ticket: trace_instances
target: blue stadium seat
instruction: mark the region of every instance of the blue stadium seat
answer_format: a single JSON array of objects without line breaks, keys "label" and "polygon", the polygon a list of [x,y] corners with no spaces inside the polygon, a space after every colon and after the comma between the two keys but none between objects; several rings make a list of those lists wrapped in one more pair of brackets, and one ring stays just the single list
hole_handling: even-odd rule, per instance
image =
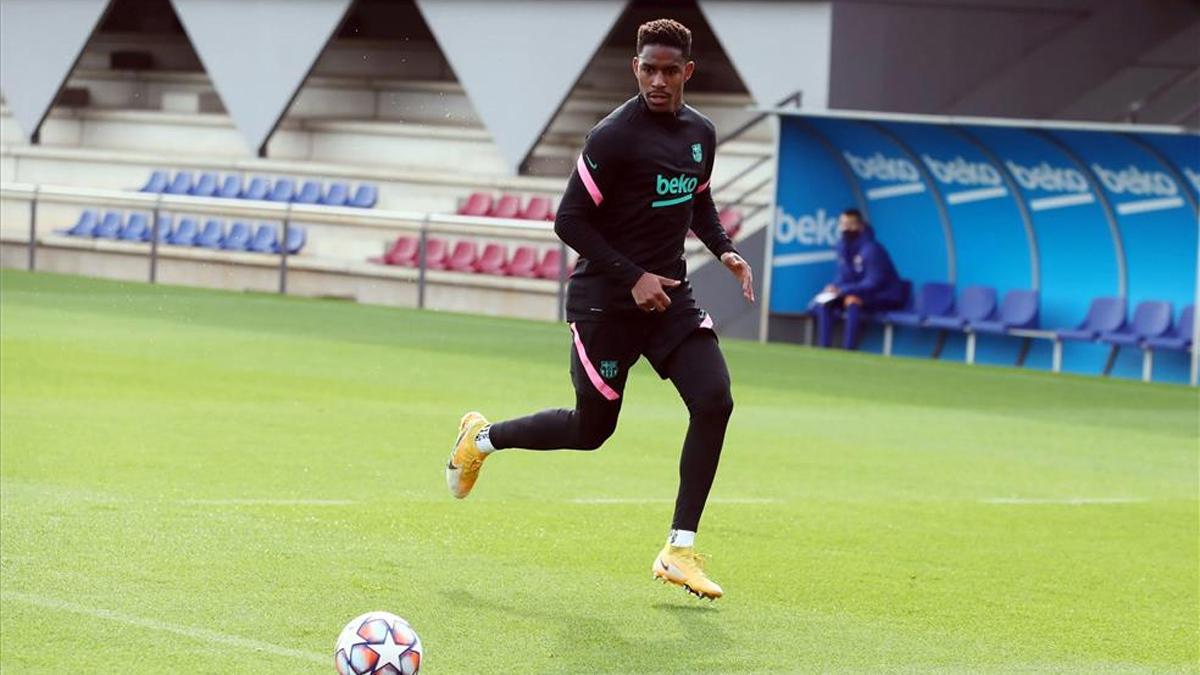
[{"label": "blue stadium seat", "polygon": [[158,193],[165,191],[169,182],[169,176],[167,171],[159,170],[154,170],[148,180],[139,191],[141,192]]},{"label": "blue stadium seat", "polygon": [[137,212],[130,214],[125,226],[121,230],[118,235],[119,239],[127,241],[135,241],[142,242],[147,240],[149,236],[149,216],[144,213]]},{"label": "blue stadium seat", "polygon": [[105,214],[103,218],[96,226],[92,233],[93,237],[97,238],[116,239],[123,226],[123,216],[122,212],[110,211]]},{"label": "blue stadium seat", "polygon": [[972,286],[965,289],[959,298],[954,311],[950,314],[942,316],[929,316],[924,324],[928,327],[953,330],[963,330],[970,322],[990,319],[996,313],[996,292],[993,288],[981,286]]},{"label": "blue stadium seat", "polygon": [[275,202],[287,202],[291,201],[295,193],[295,181],[289,178],[282,178],[277,179],[270,193],[267,197],[267,200]]},{"label": "blue stadium seat", "polygon": [[[167,214],[160,214],[157,220],[158,236],[159,243],[166,243],[172,234],[173,218]],[[151,233],[148,231],[146,237],[146,241],[150,241]]]},{"label": "blue stadium seat", "polygon": [[1121,346],[1137,346],[1142,340],[1164,336],[1170,329],[1173,311],[1170,303],[1159,301],[1145,301],[1138,304],[1135,310],[1131,321],[1118,330],[1104,332],[1099,335],[1099,341],[1109,344]]},{"label": "blue stadium seat", "polygon": [[1057,331],[1056,335],[1062,340],[1094,341],[1101,333],[1117,332],[1125,325],[1125,303],[1124,298],[1114,297],[1101,297],[1093,300],[1084,321],[1074,329],[1064,329]]},{"label": "blue stadium seat", "polygon": [[346,183],[336,182],[331,184],[328,191],[320,203],[331,206],[346,206],[349,198],[349,187]]},{"label": "blue stadium seat", "polygon": [[270,192],[270,184],[267,178],[257,176],[252,178],[250,182],[240,196],[242,199],[265,200]]},{"label": "blue stadium seat", "polygon": [[1032,329],[1037,327],[1038,321],[1038,295],[1036,291],[1023,289],[1018,289],[1007,292],[1001,303],[997,317],[978,320],[971,320],[969,323],[971,330],[978,333],[1003,334],[1012,329]]},{"label": "blue stadium seat", "polygon": [[929,282],[921,286],[911,310],[901,310],[889,312],[883,315],[883,320],[897,325],[908,326],[920,326],[926,318],[947,315],[954,309],[954,285],[938,282]]},{"label": "blue stadium seat", "polygon": [[1173,328],[1162,335],[1153,337],[1149,337],[1144,340],[1143,346],[1148,349],[1154,349],[1184,351],[1188,350],[1192,347],[1195,316],[1195,305],[1188,305],[1183,310]]},{"label": "blue stadium seat", "polygon": [[207,197],[211,197],[216,194],[218,187],[218,176],[214,173],[206,172],[201,174],[189,193],[194,196]]},{"label": "blue stadium seat", "polygon": [[221,248],[227,250],[245,250],[250,241],[251,233],[250,226],[243,222],[234,222],[231,226],[229,231],[221,243]]},{"label": "blue stadium seat", "polygon": [[358,188],[354,195],[347,203],[348,206],[363,208],[373,208],[377,202],[378,190],[375,185],[367,184],[361,184]]},{"label": "blue stadium seat", "polygon": [[167,243],[180,246],[192,246],[194,243],[199,230],[198,224],[195,218],[191,217],[184,217],[180,221],[172,235],[167,239]]},{"label": "blue stadium seat", "polygon": [[[306,243],[306,231],[304,228],[289,226],[287,236],[287,249],[289,254],[297,254],[303,248]],[[277,244],[273,252],[277,253],[281,252]]]},{"label": "blue stadium seat", "polygon": [[257,230],[247,247],[250,251],[266,253],[271,253],[276,251],[278,243],[277,226],[271,223],[260,223]]},{"label": "blue stadium seat", "polygon": [[223,198],[235,199],[241,197],[242,187],[242,180],[240,175],[234,174],[230,174],[225,176],[220,188],[215,196]]},{"label": "blue stadium seat", "polygon": [[168,194],[177,195],[185,195],[189,194],[193,184],[191,171],[178,171],[174,178],[164,191]]},{"label": "blue stadium seat", "polygon": [[300,190],[293,199],[296,203],[307,204],[317,204],[321,203],[321,183],[314,181],[306,181]]},{"label": "blue stadium seat", "polygon": [[224,222],[216,219],[210,219],[206,223],[204,228],[196,237],[193,243],[194,246],[215,249],[220,248],[222,240],[225,236],[224,227]]},{"label": "blue stadium seat", "polygon": [[70,236],[91,237],[99,220],[99,216],[97,211],[88,209],[82,212],[78,220],[72,227],[66,230],[60,230],[59,233]]}]

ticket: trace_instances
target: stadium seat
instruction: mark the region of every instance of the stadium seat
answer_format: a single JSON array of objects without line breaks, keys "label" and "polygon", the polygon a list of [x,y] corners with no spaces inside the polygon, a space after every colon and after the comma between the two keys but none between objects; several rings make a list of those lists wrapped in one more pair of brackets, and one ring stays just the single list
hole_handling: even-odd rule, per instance
[{"label": "stadium seat", "polygon": [[190,194],[194,196],[205,197],[211,197],[216,195],[219,186],[218,181],[218,176],[214,173],[206,172],[201,174],[191,189]]},{"label": "stadium seat", "polygon": [[1000,305],[998,315],[994,317],[968,321],[971,330],[978,333],[1003,334],[1012,329],[1031,329],[1036,328],[1038,321],[1038,295],[1036,291],[1020,289],[1007,292]]},{"label": "stadium seat", "polygon": [[1093,341],[1102,333],[1114,332],[1120,330],[1125,323],[1125,302],[1123,298],[1115,297],[1101,297],[1093,300],[1084,321],[1074,329],[1064,329],[1057,331],[1056,335],[1061,340]]},{"label": "stadium seat", "polygon": [[883,320],[889,323],[904,326],[920,326],[927,318],[948,315],[954,308],[954,285],[938,282],[931,282],[922,285],[916,297],[912,310],[901,310],[888,312],[883,315]]},{"label": "stadium seat", "polygon": [[186,195],[190,193],[193,184],[192,179],[192,174],[187,171],[178,171],[174,178],[164,191],[168,194],[177,195]]},{"label": "stadium seat", "polygon": [[486,244],[483,251],[473,267],[475,271],[483,274],[502,275],[507,264],[507,249],[504,245],[495,243]]},{"label": "stadium seat", "polygon": [[349,186],[345,183],[336,182],[330,185],[329,189],[321,201],[322,204],[332,206],[346,206],[349,195]]},{"label": "stadium seat", "polygon": [[520,201],[519,197],[512,195],[504,194],[495,203],[487,215],[492,217],[513,219],[518,217],[520,213]]},{"label": "stadium seat", "polygon": [[252,252],[270,253],[278,252],[278,240],[277,225],[270,223],[260,223],[257,230],[246,248]]},{"label": "stadium seat", "polygon": [[252,178],[250,182],[239,196],[243,199],[265,200],[271,191],[268,179],[256,176]]},{"label": "stadium seat", "polygon": [[743,215],[740,210],[730,207],[725,207],[718,214],[718,218],[722,226],[731,236],[741,229],[743,219]]},{"label": "stadium seat", "polygon": [[546,251],[542,259],[537,266],[536,271],[536,275],[541,278],[548,279],[558,279],[560,274],[561,256],[559,249],[555,248],[551,248]]},{"label": "stadium seat", "polygon": [[425,263],[427,269],[439,270],[446,269],[447,263],[447,244],[445,240],[434,238],[427,238],[426,242]]},{"label": "stadium seat", "polygon": [[285,203],[291,201],[295,195],[295,180],[288,178],[281,178],[276,180],[270,192],[266,198],[268,201]]},{"label": "stadium seat", "polygon": [[86,210],[81,213],[79,218],[75,224],[70,228],[66,230],[61,230],[60,233],[70,236],[87,237],[92,236],[97,224],[99,217],[98,212],[94,210]]},{"label": "stadium seat", "polygon": [[377,202],[378,190],[375,185],[367,184],[360,184],[352,198],[347,202],[347,206],[362,208],[373,208]]},{"label": "stadium seat", "polygon": [[221,248],[227,250],[245,250],[249,243],[251,235],[250,226],[243,222],[234,222],[231,226],[229,231],[221,243]]},{"label": "stadium seat", "polygon": [[121,229],[118,235],[118,239],[126,241],[133,241],[142,242],[148,240],[149,236],[149,217],[144,213],[136,212],[130,214],[125,226]]},{"label": "stadium seat", "polygon": [[[159,243],[166,243],[172,234],[173,224],[173,217],[167,214],[159,214],[157,221],[157,235]],[[147,232],[146,241],[151,240],[151,232]]]},{"label": "stadium seat", "polygon": [[1194,305],[1187,305],[1182,311],[1179,318],[1172,329],[1159,336],[1148,337],[1144,340],[1143,347],[1149,349],[1184,351],[1191,349],[1193,339],[1195,307]]},{"label": "stadium seat", "polygon": [[419,243],[418,238],[406,236],[399,236],[382,256],[368,259],[372,262],[389,265],[410,267],[416,266]]},{"label": "stadium seat", "polygon": [[963,330],[969,322],[985,320],[992,317],[996,310],[996,293],[993,288],[980,286],[972,286],[965,289],[959,298],[955,309],[952,313],[941,316],[929,316],[924,323],[928,327],[952,330]]},{"label": "stadium seat", "polygon": [[1132,320],[1117,330],[1102,332],[1098,338],[1100,342],[1120,346],[1136,346],[1143,340],[1164,336],[1170,330],[1173,310],[1169,302],[1157,301],[1145,301],[1138,304],[1133,314]]},{"label": "stadium seat", "polygon": [[[305,228],[292,226],[288,226],[287,239],[286,243],[288,255],[293,255],[298,254],[305,246],[307,237]],[[274,253],[280,253],[281,250],[277,243],[274,249]]]},{"label": "stadium seat", "polygon": [[184,217],[179,222],[175,230],[167,240],[167,243],[179,246],[193,246],[199,231],[198,221],[192,217]]},{"label": "stadium seat", "polygon": [[225,235],[224,228],[224,222],[216,219],[209,219],[206,223],[204,229],[195,237],[193,245],[199,247],[216,249],[220,247],[221,242]]},{"label": "stadium seat", "polygon": [[515,250],[511,259],[504,269],[504,273],[509,276],[525,278],[532,278],[537,276],[537,253],[534,247],[530,246],[519,246]]},{"label": "stadium seat", "polygon": [[148,180],[139,191],[150,193],[160,193],[166,190],[169,182],[169,176],[167,171],[159,170],[154,170]]},{"label": "stadium seat", "polygon": [[115,239],[123,226],[123,216],[122,212],[108,211],[96,226],[92,232],[92,236],[96,238]]},{"label": "stadium seat", "polygon": [[293,199],[294,202],[302,204],[317,204],[321,203],[321,183],[314,181],[305,181],[302,187]]},{"label": "stadium seat", "polygon": [[466,240],[459,240],[455,245],[446,262],[446,269],[462,272],[473,272],[475,264],[478,259],[478,249],[477,245],[474,241]]},{"label": "stadium seat", "polygon": [[460,207],[457,212],[458,215],[471,216],[485,216],[491,211],[493,202],[492,196],[486,193],[477,192],[471,194],[466,201]]},{"label": "stadium seat", "polygon": [[240,175],[234,174],[228,174],[225,178],[215,196],[223,198],[235,199],[240,197],[242,190],[242,180]]},{"label": "stadium seat", "polygon": [[518,216],[523,219],[540,221],[547,220],[551,214],[552,206],[551,201],[548,197],[535,196],[530,198],[523,211]]}]

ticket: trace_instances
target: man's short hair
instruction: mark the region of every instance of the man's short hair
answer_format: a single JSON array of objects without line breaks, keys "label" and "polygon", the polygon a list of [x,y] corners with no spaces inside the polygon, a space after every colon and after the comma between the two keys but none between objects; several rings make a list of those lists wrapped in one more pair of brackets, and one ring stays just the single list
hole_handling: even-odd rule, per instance
[{"label": "man's short hair", "polygon": [[672,19],[659,19],[644,23],[638,28],[636,49],[639,54],[645,45],[655,45],[679,48],[684,59],[690,59],[691,41],[691,31],[682,24]]},{"label": "man's short hair", "polygon": [[847,208],[840,214],[843,216],[851,217],[856,219],[860,222],[866,222],[860,210],[853,208]]}]

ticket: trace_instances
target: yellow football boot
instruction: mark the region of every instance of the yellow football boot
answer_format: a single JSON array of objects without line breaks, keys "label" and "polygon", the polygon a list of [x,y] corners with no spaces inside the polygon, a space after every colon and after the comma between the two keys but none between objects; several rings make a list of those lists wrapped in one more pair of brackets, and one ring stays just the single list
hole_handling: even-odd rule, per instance
[{"label": "yellow football boot", "polygon": [[480,413],[472,411],[465,414],[461,419],[457,438],[446,467],[446,476],[448,488],[453,496],[458,499],[463,499],[469,494],[477,480],[483,462],[487,457],[475,444],[476,435],[489,422]]},{"label": "yellow football boot", "polygon": [[658,555],[653,564],[653,576],[661,581],[683,587],[686,591],[699,597],[714,600],[723,596],[723,589],[705,575],[704,569],[705,559],[691,547],[675,547],[668,543]]}]

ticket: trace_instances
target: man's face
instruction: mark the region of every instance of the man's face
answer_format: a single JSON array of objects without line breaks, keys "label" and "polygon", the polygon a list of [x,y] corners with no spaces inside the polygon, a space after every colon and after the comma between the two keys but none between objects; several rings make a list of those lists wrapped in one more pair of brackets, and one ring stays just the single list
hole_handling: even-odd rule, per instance
[{"label": "man's face", "polygon": [[684,83],[692,76],[695,66],[694,62],[685,60],[681,50],[677,48],[651,44],[644,46],[640,53],[632,61],[633,70],[638,82],[640,92],[650,109],[655,112],[674,112],[682,108]]},{"label": "man's face", "polygon": [[861,220],[854,216],[844,214],[839,217],[838,226],[839,233],[848,238],[852,238],[858,235],[863,230],[863,224]]}]

